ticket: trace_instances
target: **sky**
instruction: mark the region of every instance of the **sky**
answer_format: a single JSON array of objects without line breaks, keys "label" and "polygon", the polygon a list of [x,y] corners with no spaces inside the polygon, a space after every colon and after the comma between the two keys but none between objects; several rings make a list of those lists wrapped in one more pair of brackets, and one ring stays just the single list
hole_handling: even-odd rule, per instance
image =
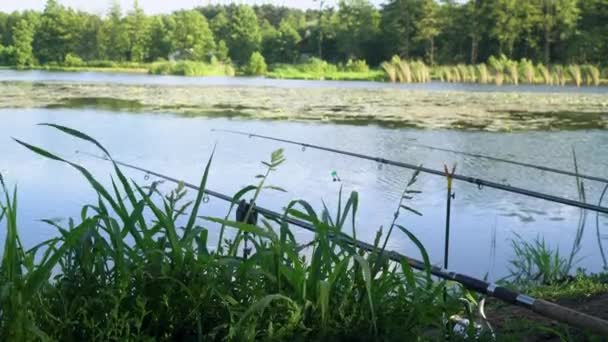
[{"label": "sky", "polygon": [[[224,0],[139,0],[140,5],[146,13],[150,14],[165,13],[180,9],[190,9],[194,7],[210,4],[222,4],[235,2],[239,3],[258,4],[272,4],[298,8],[318,8],[318,3],[312,0],[242,0],[238,1]],[[111,0],[59,0],[59,3],[76,9],[83,10],[97,14],[105,14],[111,3]],[[0,0],[0,11],[5,12],[28,9],[42,10],[47,0]],[[133,4],[133,0],[118,0],[124,10],[131,8]],[[372,3],[379,4],[383,2],[382,0],[372,0]],[[326,1],[326,3],[335,3],[336,1]]]}]

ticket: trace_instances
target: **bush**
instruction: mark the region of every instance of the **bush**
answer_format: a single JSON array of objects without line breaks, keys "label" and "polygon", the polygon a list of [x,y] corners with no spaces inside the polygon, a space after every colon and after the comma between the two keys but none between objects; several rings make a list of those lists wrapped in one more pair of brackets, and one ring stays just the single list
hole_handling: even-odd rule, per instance
[{"label": "bush", "polygon": [[14,48],[11,46],[2,46],[0,43],[0,65],[10,65],[14,64]]},{"label": "bush", "polygon": [[249,61],[245,69],[245,73],[248,75],[259,76],[264,76],[267,72],[267,66],[264,58],[262,54],[258,52],[254,52],[250,57]]},{"label": "bush", "polygon": [[369,67],[365,60],[355,60],[349,59],[345,67],[346,72],[347,71],[354,72],[358,72],[365,73],[369,72]]},{"label": "bush", "polygon": [[84,61],[78,55],[70,53],[68,53],[65,57],[64,62],[65,66],[72,67],[79,67],[84,65]]},{"label": "bush", "polygon": [[207,64],[202,62],[192,61],[177,61],[179,62],[170,61],[168,62],[156,62],[150,65],[148,69],[148,74],[163,75],[192,76],[234,76],[234,70],[230,64],[224,64],[219,62],[212,64]]}]

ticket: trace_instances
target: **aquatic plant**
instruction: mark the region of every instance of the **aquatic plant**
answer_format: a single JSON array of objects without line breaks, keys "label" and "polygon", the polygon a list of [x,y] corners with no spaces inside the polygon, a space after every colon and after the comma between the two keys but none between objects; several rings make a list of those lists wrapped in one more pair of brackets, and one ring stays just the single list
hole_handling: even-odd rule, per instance
[{"label": "aquatic plant", "polygon": [[535,83],[536,75],[536,71],[534,65],[531,61],[526,59],[522,59],[519,63],[519,66],[521,74],[522,75],[524,80],[529,84],[533,84]]},{"label": "aquatic plant", "polygon": [[503,84],[504,82],[504,73],[506,65],[506,58],[504,55],[499,58],[492,56],[488,59],[488,63],[494,74],[494,80],[495,84],[499,86]]},{"label": "aquatic plant", "polygon": [[424,83],[430,81],[430,73],[429,69],[425,63],[419,60],[410,63],[410,65],[412,72],[412,80],[415,82],[420,83]]},{"label": "aquatic plant", "polygon": [[382,62],[381,66],[390,82],[395,83],[397,80],[397,71],[396,67],[393,63],[387,62]]},{"label": "aquatic plant", "polygon": [[589,86],[593,85],[594,86],[599,86],[601,77],[599,68],[593,65],[585,65],[581,68],[583,68],[584,77],[587,85]]},{"label": "aquatic plant", "polygon": [[566,84],[566,75],[563,66],[559,65],[554,65],[552,68],[552,80],[553,78],[555,84],[563,86]]},{"label": "aquatic plant", "polygon": [[[113,165],[114,173],[110,188],[104,187],[89,170],[41,148],[19,141],[21,145],[42,156],[76,169],[98,194],[98,202],[83,206],[80,217],[65,224],[49,220],[44,221],[58,229],[57,237],[26,250],[20,243],[17,220],[17,190],[10,192],[1,181],[0,221],[6,221],[7,233],[0,271],[3,286],[0,298],[0,337],[4,340],[24,340],[26,336],[57,340],[288,340],[402,339],[404,330],[412,336],[426,336],[430,331],[443,336],[454,334],[446,328],[444,317],[463,311],[458,299],[464,291],[431,278],[428,255],[418,240],[394,218],[393,226],[414,241],[427,266],[426,271],[414,271],[407,262],[392,262],[384,254],[388,234],[380,248],[382,231],[378,232],[372,252],[366,252],[337,237],[350,226],[354,236],[359,196],[354,192],[344,202],[340,191],[336,213],[330,213],[326,206],[320,214],[307,202],[300,200],[287,203],[283,217],[293,217],[311,224],[315,229],[314,237],[308,241],[297,241],[286,220],[261,218],[258,224],[246,223],[258,198],[266,191],[285,191],[268,184],[271,175],[285,160],[282,150],[273,152],[254,184],[236,193],[225,217],[217,218],[204,214],[203,199],[213,157],[206,164],[198,191],[191,198],[181,182],[175,190],[163,195],[158,181],[144,187],[128,179],[103,146],[86,134],[62,126],[48,125],[97,147]],[[242,223],[229,217],[239,201],[251,197],[251,204]],[[415,192],[410,179],[397,210],[414,211],[403,202]],[[215,245],[208,241],[218,229],[220,237]],[[252,248],[246,257],[241,256],[247,243]]]},{"label": "aquatic plant", "polygon": [[396,63],[397,70],[398,74],[398,78],[400,82],[411,83],[413,79],[412,74],[412,72],[409,64],[407,61],[399,59]]},{"label": "aquatic plant", "polygon": [[509,75],[509,78],[512,84],[517,85],[519,84],[519,72],[518,65],[517,61],[510,60],[506,60],[505,65],[505,67]]},{"label": "aquatic plant", "polygon": [[479,83],[483,84],[487,84],[488,83],[490,78],[489,77],[488,69],[486,65],[487,64],[478,64],[476,67],[478,75],[479,75],[478,79]]},{"label": "aquatic plant", "polygon": [[580,87],[582,83],[582,75],[580,66],[574,64],[570,64],[567,68],[569,75],[571,79],[577,87]]},{"label": "aquatic plant", "polygon": [[467,66],[463,64],[459,64],[456,66],[456,70],[458,71],[460,77],[459,78],[461,82],[468,82],[471,80],[471,76],[469,74],[469,70]]},{"label": "aquatic plant", "polygon": [[547,85],[552,85],[553,83],[553,77],[551,73],[548,68],[543,65],[544,64],[539,63],[536,68],[538,72],[539,75],[541,75],[544,84]]}]

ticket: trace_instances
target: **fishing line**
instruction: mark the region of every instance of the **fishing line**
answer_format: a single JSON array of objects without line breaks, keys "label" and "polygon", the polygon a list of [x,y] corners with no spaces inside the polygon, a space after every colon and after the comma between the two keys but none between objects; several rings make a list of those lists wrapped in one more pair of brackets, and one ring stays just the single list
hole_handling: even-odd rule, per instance
[{"label": "fishing line", "polygon": [[[467,182],[475,185],[479,188],[486,187],[513,193],[525,196],[566,205],[603,213],[608,214],[608,208],[579,201],[539,192],[516,187],[478,178],[456,174],[451,177],[456,180]],[[307,143],[300,142],[243,132],[228,130],[221,130],[215,129],[211,131],[223,132],[276,141],[296,145],[304,146],[311,148],[328,152],[335,153],[372,161],[382,164],[395,166],[420,172],[438,176],[445,177],[445,173],[442,171],[428,168],[408,163],[395,161],[378,157],[371,156]]]},{"label": "fishing line", "polygon": [[[542,299],[537,299],[502,286],[435,266],[427,264],[422,261],[403,255],[394,251],[385,251],[385,255],[391,260],[400,263],[405,262],[415,269],[428,272],[437,277],[459,283],[466,289],[491,296],[511,304],[517,305],[533,311],[544,316],[584,329],[608,336],[608,321],[546,301]],[[222,200],[234,203],[234,198],[208,189],[201,189],[194,185],[163,174],[130,164],[89,153],[76,151],[84,155],[114,163],[127,168],[150,174],[163,179],[204,193]],[[308,223],[256,205],[255,211],[278,222],[285,222],[312,232],[316,233],[315,227]],[[368,252],[372,252],[378,250],[375,246],[353,238],[341,232],[328,234],[331,240],[339,240]]]},{"label": "fishing line", "polygon": [[[497,162],[515,165],[519,166],[562,175],[590,180],[608,184],[608,179],[606,178],[591,175],[579,174],[575,172],[524,162],[503,158],[502,158],[476,153],[467,152],[451,149],[416,143],[409,143],[408,146],[409,146],[450,153],[464,155],[476,158],[489,160]],[[304,148],[309,147],[315,148],[314,145],[277,138],[233,130],[219,129],[212,129],[212,131],[243,135],[265,139],[300,145]],[[408,138],[407,141],[415,141],[417,140]]]}]

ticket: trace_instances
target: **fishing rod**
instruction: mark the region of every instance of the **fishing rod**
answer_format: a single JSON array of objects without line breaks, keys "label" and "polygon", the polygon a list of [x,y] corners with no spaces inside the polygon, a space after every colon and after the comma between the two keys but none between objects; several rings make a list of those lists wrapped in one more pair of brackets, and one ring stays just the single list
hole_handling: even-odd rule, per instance
[{"label": "fishing rod", "polygon": [[[541,299],[535,298],[496,284],[455,272],[436,266],[426,264],[422,261],[404,255],[394,251],[384,251],[385,255],[391,260],[397,262],[407,262],[412,268],[423,271],[429,270],[431,274],[439,278],[456,282],[469,290],[490,296],[511,304],[526,308],[543,316],[589,331],[608,336],[608,321]],[[99,156],[85,152],[77,151],[78,153],[117,164],[124,167],[142,172],[186,187],[198,191],[202,191],[198,186],[154,171],[106,157]],[[279,221],[283,221],[306,230],[316,233],[314,226],[309,223],[259,206],[255,206],[255,211],[269,218]],[[375,251],[376,247],[368,243],[353,238],[341,232],[331,235],[332,240],[339,240],[366,251],[371,252]],[[207,189],[202,189],[205,194],[234,204],[233,197]]]},{"label": "fishing rod", "polygon": [[[478,188],[487,187],[492,188],[525,196],[562,204],[601,213],[608,214],[608,208],[596,205],[552,195],[499,183],[469,176],[455,174],[451,177],[456,180],[462,181],[477,185]],[[370,160],[382,164],[390,165],[411,170],[419,170],[420,172],[438,176],[445,177],[445,172],[408,163],[352,152],[322,146],[313,144],[272,137],[250,133],[230,130],[221,130],[215,129],[211,131],[223,132],[276,141],[301,146],[304,148],[310,148],[349,156],[362,159]]]},{"label": "fishing rod", "polygon": [[[579,174],[575,172],[539,165],[502,158],[476,153],[467,152],[451,149],[416,143],[409,143],[408,146],[421,148],[463,155],[481,159],[484,159],[502,163],[510,164],[552,173],[595,181],[608,184],[608,179],[601,177],[583,174]],[[265,139],[301,145],[306,145],[298,142],[291,142],[281,139],[238,131],[219,129],[213,129],[213,131],[244,135]],[[412,141],[416,139],[406,139]]]}]

